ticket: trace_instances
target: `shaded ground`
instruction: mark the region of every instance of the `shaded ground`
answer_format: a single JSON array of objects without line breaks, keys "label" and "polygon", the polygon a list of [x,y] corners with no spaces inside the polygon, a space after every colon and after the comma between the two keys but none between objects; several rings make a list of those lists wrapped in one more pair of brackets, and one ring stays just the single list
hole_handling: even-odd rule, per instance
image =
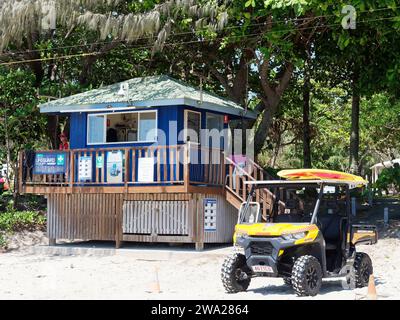
[{"label": "shaded ground", "polygon": [[[12,242],[19,249],[0,255],[0,299],[241,299],[298,299],[293,293],[292,289],[286,286],[281,279],[258,278],[253,280],[247,292],[228,296],[224,291],[220,279],[220,267],[225,256],[231,251],[231,247],[209,246],[202,252],[195,252],[192,246],[179,246],[126,244],[123,249],[115,250],[112,243],[93,242],[80,244],[68,244],[51,247],[42,245],[46,240],[43,234],[35,233],[33,242],[28,234],[16,237]],[[358,218],[367,222],[377,222],[380,230],[380,240],[376,246],[360,246],[357,250],[369,253],[373,261],[378,295],[383,299],[400,299],[400,233],[400,203],[386,200]],[[362,299],[367,292],[366,288],[353,290],[343,289],[341,279],[324,281],[320,295],[311,299]],[[383,209],[386,205],[390,208],[391,227],[383,229]]]}]

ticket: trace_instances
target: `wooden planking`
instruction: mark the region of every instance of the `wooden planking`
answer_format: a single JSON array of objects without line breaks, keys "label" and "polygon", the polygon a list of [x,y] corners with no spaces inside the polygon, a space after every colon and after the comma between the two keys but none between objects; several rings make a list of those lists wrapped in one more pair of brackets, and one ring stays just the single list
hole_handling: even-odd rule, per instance
[{"label": "wooden planking", "polygon": [[134,234],[163,235],[189,235],[188,214],[188,201],[164,201],[151,200],[149,201],[124,201],[123,210],[123,233]]},{"label": "wooden planking", "polygon": [[115,240],[117,234],[120,239],[123,235],[116,232],[116,213],[123,210],[120,208],[122,196],[118,194],[113,195],[109,194],[51,194],[48,198],[48,223],[47,232],[49,238],[66,239],[75,240],[73,239],[94,240]]},{"label": "wooden planking", "polygon": [[163,193],[165,194],[160,193],[152,194],[144,193],[141,193],[137,194],[126,194],[124,199],[129,201],[140,200],[155,200],[157,201],[166,200],[170,201],[179,200],[185,201],[190,200],[193,198],[192,194],[184,193]]},{"label": "wooden planking", "polygon": [[163,235],[158,236],[144,235],[124,234],[122,240],[125,241],[146,242],[162,242],[175,243],[173,242],[180,243],[192,243],[193,241],[191,237],[189,236],[161,236]]},{"label": "wooden planking", "polygon": [[217,231],[204,231],[204,238],[203,236],[204,243],[227,243],[232,242],[234,228],[237,222],[238,210],[229,203],[224,197],[220,195],[210,194],[205,195],[201,194],[199,198],[199,205],[201,212],[201,218],[198,222],[203,224],[202,228],[199,229],[204,229],[204,198],[215,198],[217,201]]},{"label": "wooden planking", "polygon": [[[120,241],[173,242],[219,243],[231,242],[234,227],[237,217],[237,210],[229,204],[223,195],[209,194],[190,194],[174,193],[152,194],[147,193],[137,194],[82,194],[52,194],[48,196],[48,235],[50,239],[57,239],[114,240],[118,248]],[[204,232],[204,197],[217,198],[217,231]],[[127,212],[136,212],[128,216]],[[127,237],[127,232],[132,233]]]},{"label": "wooden planking", "polygon": [[[81,187],[72,187],[42,186],[32,186],[24,185],[22,188],[22,193],[41,194],[54,194],[61,193],[68,194],[75,193],[73,194],[90,193],[117,194],[126,192],[131,193],[169,193],[186,192],[184,185],[162,186],[157,185],[151,186],[128,186],[127,191],[125,187],[103,186]],[[206,187],[202,187],[205,189]]]}]

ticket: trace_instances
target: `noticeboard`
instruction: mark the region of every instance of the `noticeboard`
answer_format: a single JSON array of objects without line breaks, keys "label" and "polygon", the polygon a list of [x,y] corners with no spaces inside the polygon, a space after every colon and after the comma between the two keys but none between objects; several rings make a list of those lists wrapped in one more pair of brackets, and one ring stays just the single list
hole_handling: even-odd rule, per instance
[{"label": "noticeboard", "polygon": [[138,159],[138,182],[153,182],[154,180],[154,170],[155,158],[153,157],[144,157]]},{"label": "noticeboard", "polygon": [[123,152],[119,150],[117,151],[108,151],[107,154],[107,182],[110,183],[122,183],[123,181]]},{"label": "noticeboard", "polygon": [[35,156],[33,174],[62,174],[66,173],[66,165],[67,153],[63,152],[58,152],[56,153],[36,153]]},{"label": "noticeboard", "polygon": [[91,181],[92,177],[92,157],[90,156],[79,156],[78,169],[78,178],[80,182]]},{"label": "noticeboard", "polygon": [[103,168],[104,160],[103,156],[101,155],[99,156],[97,156],[96,159],[96,168],[98,169]]},{"label": "noticeboard", "polygon": [[216,231],[217,229],[217,199],[215,198],[205,198],[204,201],[204,230],[205,232]]}]

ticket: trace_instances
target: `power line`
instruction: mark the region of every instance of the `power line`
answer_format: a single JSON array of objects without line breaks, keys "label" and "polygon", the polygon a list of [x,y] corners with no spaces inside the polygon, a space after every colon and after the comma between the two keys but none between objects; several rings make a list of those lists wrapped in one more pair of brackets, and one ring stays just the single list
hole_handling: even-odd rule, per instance
[{"label": "power line", "polygon": [[[121,39],[120,40],[104,41],[95,42],[84,44],[62,46],[51,48],[36,49],[20,51],[8,53],[0,53],[0,56],[6,56],[10,54],[16,55],[19,54],[24,54],[37,52],[52,51],[64,49],[74,48],[81,47],[86,47],[94,45],[105,44],[119,43],[123,44],[127,41]],[[338,15],[332,14],[328,15],[323,15],[311,17],[293,18],[282,20],[277,20],[273,22],[276,24],[283,23],[287,23],[297,21],[309,20],[332,17],[336,17]],[[395,9],[400,8],[400,6],[395,6],[390,8],[381,8],[373,9],[357,12],[357,14],[371,13],[379,11],[384,11],[389,10],[393,11]],[[136,40],[149,40],[158,37],[156,33],[149,36],[136,38]],[[169,36],[174,37],[179,36],[193,34],[193,31],[189,31],[188,32],[184,32],[176,33]],[[259,23],[246,25],[246,27],[252,27],[263,26],[267,24],[266,22]],[[240,26],[234,26],[226,27],[225,30],[228,30],[241,28],[245,27],[242,25]]]},{"label": "power line", "polygon": [[[323,24],[315,26],[309,27],[305,27],[293,29],[272,30],[265,32],[260,32],[247,35],[241,35],[222,37],[211,39],[201,39],[189,41],[171,43],[165,42],[162,46],[171,46],[189,44],[197,44],[207,42],[212,42],[216,40],[220,40],[228,38],[250,38],[271,33],[281,33],[279,32],[287,33],[293,31],[300,31],[314,29],[325,28],[337,26],[341,25],[341,23],[337,23],[333,24]],[[103,54],[106,52],[93,51],[95,52],[82,53],[67,55],[56,57],[51,57],[32,59],[23,60],[0,63],[0,66],[14,65],[27,63],[44,61],[68,59],[76,57],[93,56]],[[121,49],[114,48],[108,52],[117,51],[125,51],[135,49],[146,49],[153,48],[153,45],[142,45],[138,46],[132,46],[127,48]],[[394,19],[398,17],[387,17],[385,18],[375,19],[359,21],[357,23],[373,22]]]}]

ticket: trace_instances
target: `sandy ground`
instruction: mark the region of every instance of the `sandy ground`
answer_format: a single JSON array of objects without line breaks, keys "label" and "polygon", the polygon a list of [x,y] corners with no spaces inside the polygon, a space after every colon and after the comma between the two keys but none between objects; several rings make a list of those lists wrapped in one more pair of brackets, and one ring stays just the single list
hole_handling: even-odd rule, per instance
[{"label": "sandy ground", "polygon": [[[44,246],[45,237],[36,232],[32,237],[37,244],[33,246],[29,245],[29,234],[24,234],[25,244],[18,249],[7,253],[0,254],[0,299],[298,299],[290,288],[285,285],[281,279],[258,278],[253,280],[247,292],[232,295],[224,292],[220,279],[220,267],[226,254],[231,251],[231,247],[212,247],[202,252],[196,252],[190,247],[179,247],[126,245],[124,249],[114,250],[111,243],[87,243],[76,245],[67,244],[54,247]],[[374,264],[377,291],[380,299],[400,299],[400,239],[388,238],[380,241],[378,245],[360,247],[360,251],[368,252],[371,256]],[[341,280],[326,280],[323,285],[320,295],[311,299],[362,299],[367,292],[366,288],[351,290],[342,288]]]},{"label": "sandy ground", "polygon": [[[204,252],[195,252],[192,246],[175,246],[147,244],[127,244],[121,249],[115,250],[112,242],[65,243],[52,247],[47,246],[47,240],[42,232],[16,234],[10,238],[9,252],[0,254],[0,299],[205,299],[298,299],[291,288],[285,285],[281,279],[265,278],[254,278],[247,292],[236,294],[225,294],[220,278],[220,268],[225,256],[232,251],[232,247],[208,246]],[[366,216],[368,222],[378,223],[380,239],[377,245],[358,247],[358,251],[367,252],[372,257],[378,299],[400,299],[400,216],[399,203],[391,204],[390,215],[395,218],[387,229],[383,228],[382,213],[382,206],[389,206],[384,202]],[[343,289],[341,279],[324,280],[320,295],[308,299],[341,299],[352,300],[365,298],[368,288],[354,289]]]}]

